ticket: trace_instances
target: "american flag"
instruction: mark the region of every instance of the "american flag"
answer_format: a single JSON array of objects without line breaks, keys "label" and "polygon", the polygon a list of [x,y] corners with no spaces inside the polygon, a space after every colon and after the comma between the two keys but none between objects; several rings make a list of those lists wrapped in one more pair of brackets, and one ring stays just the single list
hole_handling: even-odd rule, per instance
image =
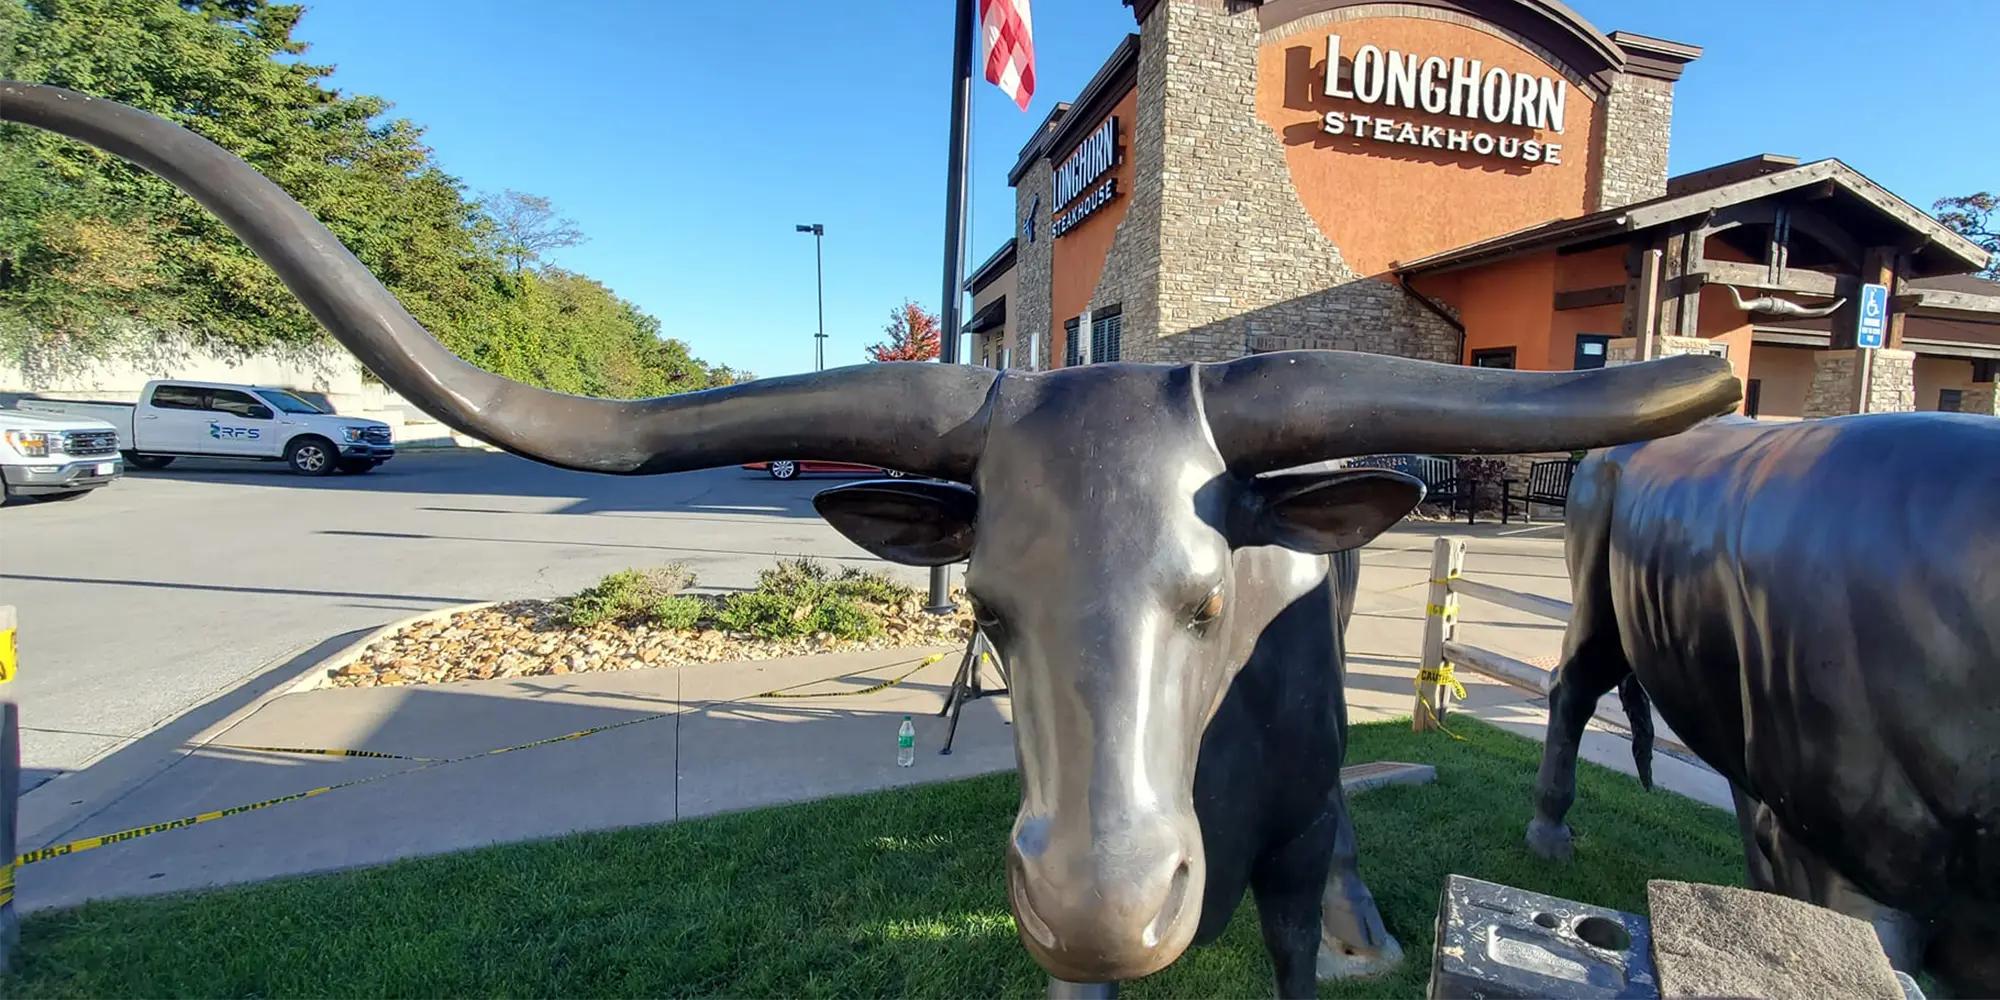
[{"label": "american flag", "polygon": [[1034,89],[1034,61],[1029,0],[981,0],[981,54],[985,69],[985,78],[1011,97],[1024,112],[1028,108]]}]

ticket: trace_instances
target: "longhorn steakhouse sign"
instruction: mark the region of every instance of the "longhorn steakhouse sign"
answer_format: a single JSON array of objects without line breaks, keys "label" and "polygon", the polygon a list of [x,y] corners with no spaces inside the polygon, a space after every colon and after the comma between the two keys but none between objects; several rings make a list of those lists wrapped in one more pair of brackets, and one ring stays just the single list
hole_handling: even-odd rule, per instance
[{"label": "longhorn steakhouse sign", "polygon": [[1050,236],[1059,237],[1117,197],[1117,177],[1110,178],[1094,189],[1090,186],[1111,171],[1118,161],[1118,119],[1115,115],[1108,118],[1078,145],[1077,149],[1054,171],[1055,206],[1058,211],[1050,225]]},{"label": "longhorn steakhouse sign", "polygon": [[[1351,72],[1343,83],[1341,69],[1343,43],[1340,34],[1328,35],[1324,88],[1326,97],[1386,108],[1401,108],[1429,115],[1447,115],[1500,126],[1512,126],[1563,133],[1568,81],[1559,77],[1538,76],[1482,65],[1481,60],[1458,57],[1424,56],[1365,44],[1353,55]],[[1388,143],[1455,151],[1528,163],[1561,164],[1562,144],[1481,130],[1401,120],[1389,114],[1364,114],[1349,110],[1330,110],[1321,118],[1323,132]]]}]

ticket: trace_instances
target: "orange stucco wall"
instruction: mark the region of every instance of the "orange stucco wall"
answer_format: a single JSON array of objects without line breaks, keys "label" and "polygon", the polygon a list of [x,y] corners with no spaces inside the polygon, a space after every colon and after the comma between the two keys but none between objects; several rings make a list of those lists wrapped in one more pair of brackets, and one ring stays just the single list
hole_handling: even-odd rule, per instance
[{"label": "orange stucco wall", "polygon": [[[1358,274],[1379,276],[1395,261],[1412,259],[1546,221],[1585,213],[1595,168],[1591,139],[1596,103],[1572,83],[1567,89],[1562,132],[1326,96],[1325,71],[1328,33],[1341,35],[1343,62],[1351,60],[1364,44],[1429,57],[1479,59],[1484,67],[1560,79],[1560,72],[1511,42],[1473,28],[1420,18],[1374,17],[1303,29],[1260,47],[1256,112],[1283,142],[1292,183],[1307,211]],[[1531,163],[1490,155],[1387,142],[1325,132],[1321,122],[1328,111],[1381,115],[1418,127],[1438,126],[1561,145],[1559,164]]]},{"label": "orange stucco wall", "polygon": [[[1567,370],[1574,367],[1577,335],[1582,334],[1604,335],[1615,339],[1622,336],[1624,307],[1622,303],[1579,309],[1554,311],[1552,299],[1548,307],[1551,317],[1547,357],[1549,370]],[[1623,248],[1611,247],[1585,253],[1554,256],[1555,292],[1576,291],[1611,286],[1623,286],[1626,280]]]},{"label": "orange stucco wall", "polygon": [[[1550,370],[1550,318],[1555,287],[1556,265],[1554,252],[1550,252],[1501,262],[1475,270],[1446,276],[1456,280],[1417,284],[1417,288],[1456,307],[1466,331],[1465,362],[1469,363],[1474,351],[1510,347],[1516,348],[1515,367],[1524,370]],[[1565,351],[1559,368],[1569,368],[1569,355]]]},{"label": "orange stucco wall", "polygon": [[1940,390],[1950,389],[1963,390],[1972,385],[1973,367],[1970,361],[1957,358],[1926,356],[1914,358],[1913,375],[1915,395],[1914,403],[1917,410],[1936,410],[1940,401]]},{"label": "orange stucco wall", "polygon": [[[1064,324],[1079,315],[1089,304],[1108,257],[1117,226],[1125,216],[1131,196],[1134,174],[1131,138],[1136,115],[1136,89],[1127,92],[1111,113],[1117,118],[1117,160],[1107,176],[1115,179],[1118,191],[1113,199],[1054,240],[1052,250],[1051,329],[1053,364],[1060,366],[1068,349]],[[1053,206],[1049,218],[1060,215],[1069,205]],[[1102,179],[1086,188],[1087,192],[1106,182]],[[1053,162],[1059,167],[1067,152]],[[1104,120],[1092,123],[1091,132]]]},{"label": "orange stucco wall", "polygon": [[1757,418],[1768,420],[1796,420],[1802,417],[1813,377],[1816,352],[1810,348],[1765,344],[1755,347],[1748,365],[1736,368],[1740,376],[1759,381],[1760,406]]}]

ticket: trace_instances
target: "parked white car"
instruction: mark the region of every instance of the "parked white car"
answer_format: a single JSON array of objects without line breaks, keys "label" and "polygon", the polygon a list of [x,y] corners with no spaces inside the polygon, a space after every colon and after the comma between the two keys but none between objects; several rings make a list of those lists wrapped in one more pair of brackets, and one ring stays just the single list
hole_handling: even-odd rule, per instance
[{"label": "parked white car", "polygon": [[77,498],[118,479],[124,471],[115,428],[104,421],[90,418],[27,413],[11,409],[0,409],[0,505],[16,497]]},{"label": "parked white car", "polygon": [[247,385],[176,380],[148,381],[137,404],[24,399],[16,404],[22,411],[94,418],[111,424],[118,436],[118,448],[129,466],[141,469],[161,469],[179,457],[190,457],[281,461],[298,474],[320,476],[335,472],[364,473],[395,456],[391,426],[380,421],[331,414],[287,390]]}]

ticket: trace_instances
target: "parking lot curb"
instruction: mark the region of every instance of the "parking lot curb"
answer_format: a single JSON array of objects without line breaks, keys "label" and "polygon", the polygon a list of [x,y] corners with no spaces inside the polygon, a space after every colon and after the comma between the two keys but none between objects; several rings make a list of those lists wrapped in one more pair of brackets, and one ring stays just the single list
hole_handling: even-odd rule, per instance
[{"label": "parking lot curb", "polygon": [[[277,696],[298,693],[331,687],[333,674],[358,659],[369,646],[402,630],[418,624],[448,618],[457,614],[481,610],[503,602],[486,601],[444,607],[421,613],[381,626],[362,638],[303,670],[292,682],[281,686]],[[215,734],[205,733],[201,741],[205,742]]]}]

